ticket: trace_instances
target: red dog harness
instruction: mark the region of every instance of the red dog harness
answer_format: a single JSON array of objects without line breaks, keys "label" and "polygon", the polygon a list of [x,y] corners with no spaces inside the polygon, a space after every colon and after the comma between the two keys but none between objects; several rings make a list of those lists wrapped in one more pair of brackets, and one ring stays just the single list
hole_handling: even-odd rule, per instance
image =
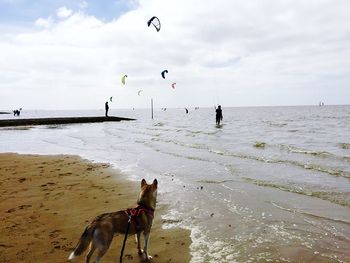
[{"label": "red dog harness", "polygon": [[125,212],[129,218],[130,219],[135,223],[135,224],[137,228],[139,224],[138,221],[139,221],[138,219],[143,212],[147,214],[146,215],[153,219],[154,217],[154,209],[147,207],[143,205],[139,205],[135,208],[128,208]]}]

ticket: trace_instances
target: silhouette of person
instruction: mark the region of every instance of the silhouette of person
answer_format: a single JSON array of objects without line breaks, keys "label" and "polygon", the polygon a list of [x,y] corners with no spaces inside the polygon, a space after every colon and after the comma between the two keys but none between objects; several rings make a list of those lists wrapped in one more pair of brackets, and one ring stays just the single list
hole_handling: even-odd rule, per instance
[{"label": "silhouette of person", "polygon": [[216,110],[216,124],[219,125],[223,118],[222,112],[221,105],[218,105],[218,108]]},{"label": "silhouette of person", "polygon": [[108,111],[109,109],[108,100],[105,104],[105,116],[108,117]]},{"label": "silhouette of person", "polygon": [[185,108],[186,114],[188,114],[188,112],[189,112],[187,108]]}]

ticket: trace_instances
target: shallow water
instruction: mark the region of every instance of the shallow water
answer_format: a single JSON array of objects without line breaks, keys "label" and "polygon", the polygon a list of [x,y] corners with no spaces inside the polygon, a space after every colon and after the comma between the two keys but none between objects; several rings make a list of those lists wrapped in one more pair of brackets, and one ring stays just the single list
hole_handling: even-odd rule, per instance
[{"label": "shallow water", "polygon": [[[350,262],[350,106],[223,108],[224,122],[221,128],[215,128],[214,109],[205,108],[197,110],[191,109],[188,115],[184,109],[157,110],[152,122],[149,110],[130,110],[110,111],[114,116],[137,117],[137,121],[129,122],[43,126],[26,129],[0,129],[0,151],[7,152],[54,154],[58,153],[77,154],[94,161],[110,162],[132,179],[138,180],[144,177],[150,180],[156,177],[160,183],[159,202],[171,204],[169,212],[165,217],[167,228],[178,225],[191,230],[193,262],[253,262],[262,261],[287,262],[302,261],[325,262]],[[33,117],[81,116],[102,115],[102,111],[71,112],[67,111],[32,111],[22,113],[22,118]],[[0,118],[14,118],[6,114]]]}]

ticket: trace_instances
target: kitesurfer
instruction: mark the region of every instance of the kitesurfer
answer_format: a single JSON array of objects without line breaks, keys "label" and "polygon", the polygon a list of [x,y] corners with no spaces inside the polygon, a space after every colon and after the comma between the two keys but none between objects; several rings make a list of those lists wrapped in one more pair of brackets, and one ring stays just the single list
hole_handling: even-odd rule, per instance
[{"label": "kitesurfer", "polygon": [[221,105],[218,105],[218,108],[216,110],[216,123],[219,127],[221,120],[222,122],[223,117],[222,112]]},{"label": "kitesurfer", "polygon": [[109,108],[108,101],[106,101],[105,106],[105,116],[108,117],[108,112]]}]

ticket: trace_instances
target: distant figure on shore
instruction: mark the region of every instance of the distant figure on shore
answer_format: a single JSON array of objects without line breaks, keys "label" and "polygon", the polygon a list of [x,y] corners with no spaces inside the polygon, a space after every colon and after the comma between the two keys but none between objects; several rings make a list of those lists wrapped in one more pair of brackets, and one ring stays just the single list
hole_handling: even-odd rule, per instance
[{"label": "distant figure on shore", "polygon": [[187,108],[185,108],[186,114],[188,114],[188,112],[189,112]]},{"label": "distant figure on shore", "polygon": [[108,100],[105,104],[105,116],[108,117],[108,111],[109,109]]},{"label": "distant figure on shore", "polygon": [[17,109],[13,111],[15,117],[16,115],[19,116],[20,116],[20,110],[17,110]]},{"label": "distant figure on shore", "polygon": [[222,122],[223,117],[222,112],[221,105],[218,105],[218,108],[216,110],[216,123],[219,127],[221,120]]}]

